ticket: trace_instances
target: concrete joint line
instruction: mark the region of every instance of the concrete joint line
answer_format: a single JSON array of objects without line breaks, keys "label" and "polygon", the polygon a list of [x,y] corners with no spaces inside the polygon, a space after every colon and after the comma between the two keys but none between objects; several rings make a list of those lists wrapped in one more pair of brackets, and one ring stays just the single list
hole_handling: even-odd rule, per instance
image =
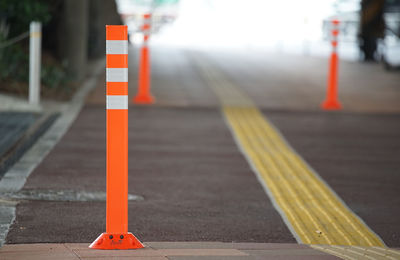
[{"label": "concrete joint line", "polygon": [[[88,80],[86,80],[81,89],[77,92],[69,103],[64,105],[61,111],[61,115],[55,122],[37,141],[6,173],[0,181],[0,193],[16,193],[23,187],[28,177],[33,171],[47,155],[63,136],[67,131],[79,113],[84,104],[85,99],[89,92],[95,87],[98,77],[105,67],[105,58],[95,64],[95,68],[90,76]],[[13,201],[5,200],[0,197],[0,248],[4,243],[10,227],[14,221],[16,216],[16,208],[17,202]]]}]

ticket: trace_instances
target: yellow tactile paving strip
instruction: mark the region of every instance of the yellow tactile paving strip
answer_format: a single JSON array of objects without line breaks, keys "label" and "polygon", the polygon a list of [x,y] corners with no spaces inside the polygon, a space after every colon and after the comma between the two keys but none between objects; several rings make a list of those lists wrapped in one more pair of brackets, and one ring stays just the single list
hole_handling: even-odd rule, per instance
[{"label": "yellow tactile paving strip", "polygon": [[338,197],[286,142],[277,130],[267,120],[249,98],[215,69],[210,69],[209,63],[206,65],[199,59],[198,64],[209,84],[221,101],[223,113],[239,146],[261,181],[267,188],[269,194],[289,227],[300,242],[306,244],[343,245],[350,246],[381,247],[385,246],[381,239],[341,201]]}]

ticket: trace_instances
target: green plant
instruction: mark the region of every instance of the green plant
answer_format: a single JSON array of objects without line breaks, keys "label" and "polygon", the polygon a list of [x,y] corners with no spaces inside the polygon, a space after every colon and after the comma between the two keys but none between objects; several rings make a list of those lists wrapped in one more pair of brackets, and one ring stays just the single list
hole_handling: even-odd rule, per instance
[{"label": "green plant", "polygon": [[0,49],[0,80],[4,80],[11,77],[17,81],[21,81],[26,82],[28,81],[28,76],[27,72],[29,69],[29,62],[28,55],[17,45],[12,45],[5,48]]},{"label": "green plant", "polygon": [[[56,18],[58,8],[62,2],[59,0],[0,0],[0,45],[8,40],[20,35],[29,30],[31,21],[39,21],[42,23],[43,35],[51,35],[46,32],[46,28],[49,29]],[[26,39],[0,49],[0,89],[21,95],[26,95],[27,87],[29,80],[29,39]],[[65,97],[72,93],[74,88],[70,83],[66,73],[65,67],[54,58],[50,49],[42,48],[41,84],[44,96],[53,97]],[[42,38],[42,46],[45,47],[46,38]]]},{"label": "green plant", "polygon": [[[52,17],[50,7],[51,1],[47,0],[0,0],[0,17],[3,17],[0,32],[0,44],[13,37],[29,30],[30,21],[40,21],[44,25],[50,21]],[[12,79],[12,81],[29,82],[29,62],[27,40],[25,40],[4,48],[0,48],[0,81],[8,79]],[[62,68],[60,68],[54,65],[42,64],[41,79],[45,86],[51,88],[55,88],[60,85],[63,85],[66,81],[66,75]]]},{"label": "green plant", "polygon": [[43,65],[41,72],[41,79],[44,86],[48,88],[53,89],[59,88],[65,86],[68,81],[68,79],[64,69],[58,67],[54,65]]},{"label": "green plant", "polygon": [[[11,0],[0,0],[0,8],[1,12],[0,15],[2,22],[2,29],[0,33],[0,43],[29,30],[30,21],[40,21],[44,24],[50,21],[51,17],[49,10],[49,2],[44,0],[17,0],[19,1]],[[0,48],[0,80],[4,80],[11,77],[14,81],[20,81],[27,82],[28,78],[29,64],[28,53],[24,51],[24,47],[20,42],[4,48]]]},{"label": "green plant", "polygon": [[29,25],[31,21],[39,21],[45,24],[49,22],[52,18],[50,10],[50,1],[44,0],[0,0],[0,9],[2,13],[1,16],[6,19],[6,21],[10,26],[10,33],[9,38],[20,34],[28,30],[29,30]]}]

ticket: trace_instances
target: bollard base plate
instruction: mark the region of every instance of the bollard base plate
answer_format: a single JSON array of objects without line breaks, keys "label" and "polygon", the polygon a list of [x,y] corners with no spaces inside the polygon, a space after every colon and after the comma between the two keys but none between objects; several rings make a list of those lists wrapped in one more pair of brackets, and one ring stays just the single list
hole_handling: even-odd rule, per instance
[{"label": "bollard base plate", "polygon": [[111,250],[138,249],[143,248],[144,246],[133,234],[128,232],[129,233],[102,233],[88,248],[95,249]]},{"label": "bollard base plate", "polygon": [[153,96],[149,95],[140,95],[136,96],[133,100],[133,102],[136,104],[151,104],[155,103],[155,98]]},{"label": "bollard base plate", "polygon": [[321,108],[323,108],[325,110],[340,110],[342,108],[341,104],[337,101],[326,101],[321,104]]}]

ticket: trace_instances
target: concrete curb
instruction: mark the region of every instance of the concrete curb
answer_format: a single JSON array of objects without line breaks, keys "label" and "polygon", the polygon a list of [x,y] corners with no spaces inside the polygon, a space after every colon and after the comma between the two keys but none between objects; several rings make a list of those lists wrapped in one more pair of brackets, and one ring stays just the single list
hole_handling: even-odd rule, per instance
[{"label": "concrete curb", "polygon": [[47,113],[40,116],[11,147],[4,153],[0,159],[0,180],[13,164],[19,160],[23,155],[46,131],[53,123],[59,115],[58,113]]}]

